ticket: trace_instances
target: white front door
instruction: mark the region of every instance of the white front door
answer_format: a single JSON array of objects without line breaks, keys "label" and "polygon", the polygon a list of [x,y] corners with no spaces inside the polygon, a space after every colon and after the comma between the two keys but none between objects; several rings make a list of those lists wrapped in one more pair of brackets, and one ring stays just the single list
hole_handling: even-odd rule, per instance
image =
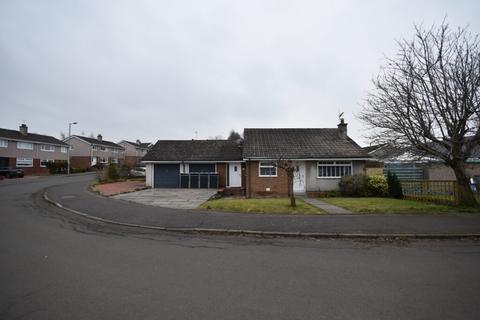
[{"label": "white front door", "polygon": [[307,190],[305,190],[305,185],[306,181],[305,180],[306,176],[305,172],[306,172],[305,166],[305,162],[296,162],[294,163],[295,169],[294,174],[293,189],[294,193],[303,193]]},{"label": "white front door", "polygon": [[241,187],[241,163],[229,163],[229,187]]}]

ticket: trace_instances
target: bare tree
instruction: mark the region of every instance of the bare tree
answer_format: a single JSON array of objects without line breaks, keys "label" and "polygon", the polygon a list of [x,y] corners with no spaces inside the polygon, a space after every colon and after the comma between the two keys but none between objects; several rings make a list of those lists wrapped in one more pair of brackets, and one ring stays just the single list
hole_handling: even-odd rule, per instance
[{"label": "bare tree", "polygon": [[358,117],[372,129],[370,137],[377,143],[385,142],[404,147],[413,147],[426,155],[435,157],[453,169],[459,186],[459,204],[472,205],[477,203],[469,187],[468,178],[465,171],[465,162],[471,155],[473,148],[479,145],[480,139],[479,121],[480,109],[480,56],[478,35],[473,35],[465,28],[451,29],[445,21],[439,26],[434,26],[429,29],[415,25],[415,37],[412,41],[402,40],[398,42],[399,49],[395,57],[387,59],[379,74],[373,81],[374,88],[367,97],[366,104]]},{"label": "bare tree", "polygon": [[296,168],[291,160],[286,160],[282,158],[280,158],[275,161],[272,164],[279,169],[283,170],[286,174],[287,175],[288,191],[288,195],[290,200],[290,204],[292,207],[296,207],[296,201],[293,188],[294,178]]}]

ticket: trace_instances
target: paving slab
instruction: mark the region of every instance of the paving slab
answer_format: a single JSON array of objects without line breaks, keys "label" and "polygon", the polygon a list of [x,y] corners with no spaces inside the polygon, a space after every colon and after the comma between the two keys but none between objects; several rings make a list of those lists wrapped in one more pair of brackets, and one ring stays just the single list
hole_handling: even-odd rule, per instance
[{"label": "paving slab", "polygon": [[317,199],[303,197],[302,200],[309,204],[321,209],[327,213],[332,214],[352,214],[352,212],[345,209],[325,202]]},{"label": "paving slab", "polygon": [[179,209],[194,209],[209,199],[217,193],[217,189],[165,189],[149,189],[128,193],[115,195],[112,198],[154,206]]}]

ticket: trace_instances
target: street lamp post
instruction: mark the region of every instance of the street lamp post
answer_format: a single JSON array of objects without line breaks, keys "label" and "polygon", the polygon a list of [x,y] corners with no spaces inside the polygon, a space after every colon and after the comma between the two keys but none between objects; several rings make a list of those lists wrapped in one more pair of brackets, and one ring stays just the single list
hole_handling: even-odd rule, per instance
[{"label": "street lamp post", "polygon": [[[70,144],[68,143],[67,155],[68,159],[68,164],[67,173],[69,176],[70,172]],[[77,124],[77,122],[71,122],[73,123],[69,123],[69,127],[68,136],[70,139],[71,135],[71,126]]]}]

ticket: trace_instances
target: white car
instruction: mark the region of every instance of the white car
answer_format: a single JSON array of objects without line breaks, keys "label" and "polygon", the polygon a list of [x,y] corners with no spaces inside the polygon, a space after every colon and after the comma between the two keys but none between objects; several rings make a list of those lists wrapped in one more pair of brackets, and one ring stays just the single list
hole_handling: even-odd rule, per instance
[{"label": "white car", "polygon": [[137,177],[145,177],[146,175],[146,168],[144,167],[135,167],[135,168],[130,170],[130,176]]}]

